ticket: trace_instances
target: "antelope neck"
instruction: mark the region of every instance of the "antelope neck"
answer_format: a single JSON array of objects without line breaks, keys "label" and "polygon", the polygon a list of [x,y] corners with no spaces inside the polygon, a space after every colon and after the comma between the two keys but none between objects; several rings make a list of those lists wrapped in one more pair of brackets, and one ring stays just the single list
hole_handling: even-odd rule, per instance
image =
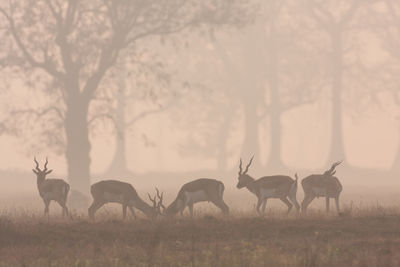
[{"label": "antelope neck", "polygon": [[39,188],[41,184],[45,181],[45,177],[42,178],[38,176],[37,179],[37,187]]},{"label": "antelope neck", "polygon": [[249,176],[248,177],[250,178],[248,183],[246,184],[246,188],[251,192],[255,194],[256,194],[256,187],[254,186],[255,184],[255,179],[253,177]]},{"label": "antelope neck", "polygon": [[136,199],[136,208],[140,210],[148,216],[150,216],[152,214],[153,208],[154,207],[152,207],[141,199],[139,197],[137,201]]}]

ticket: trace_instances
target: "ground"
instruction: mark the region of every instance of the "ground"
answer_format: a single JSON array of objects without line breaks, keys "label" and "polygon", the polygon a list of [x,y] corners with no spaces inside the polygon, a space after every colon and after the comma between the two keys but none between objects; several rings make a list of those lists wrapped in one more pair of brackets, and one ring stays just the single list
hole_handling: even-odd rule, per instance
[{"label": "ground", "polygon": [[270,212],[264,217],[259,217],[252,213],[232,213],[228,218],[215,213],[200,212],[194,219],[178,217],[172,220],[162,219],[151,221],[144,219],[120,221],[120,214],[101,214],[95,223],[88,221],[85,216],[74,215],[73,220],[65,220],[55,214],[48,219],[37,213],[15,213],[3,211],[0,217],[0,266],[228,266],[400,266],[400,211],[396,208],[381,208],[377,206],[363,210],[346,210],[339,216],[334,213],[327,215],[322,210],[314,210],[306,217],[293,214],[285,216],[283,212],[276,213]]}]

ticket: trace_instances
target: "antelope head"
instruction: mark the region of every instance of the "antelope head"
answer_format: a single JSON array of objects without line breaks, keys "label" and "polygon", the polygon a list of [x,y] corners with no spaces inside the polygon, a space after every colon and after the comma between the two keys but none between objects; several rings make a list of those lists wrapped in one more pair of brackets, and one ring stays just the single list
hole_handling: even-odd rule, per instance
[{"label": "antelope head", "polygon": [[154,212],[153,218],[159,215],[164,215],[165,209],[166,209],[164,205],[163,204],[163,196],[164,192],[160,193],[157,187],[156,189],[156,193],[153,198],[148,192],[148,195],[149,199],[152,203],[152,207]]},{"label": "antelope head", "polygon": [[253,156],[247,166],[244,172],[242,170],[242,159],[240,159],[239,170],[238,177],[238,181],[237,188],[240,189],[247,186],[255,180],[250,176],[247,173],[249,169],[249,168],[252,163],[254,156]]},{"label": "antelope head", "polygon": [[344,160],[333,163],[330,169],[324,172],[324,176],[333,176],[336,172],[335,168],[343,162],[343,161]]},{"label": "antelope head", "polygon": [[44,169],[42,171],[39,167],[39,164],[35,157],[34,160],[34,161],[36,165],[35,169],[32,169],[32,170],[36,175],[39,183],[45,180],[46,176],[52,172],[54,170],[48,170],[47,167],[48,163],[48,159],[46,157],[46,161],[44,165]]}]

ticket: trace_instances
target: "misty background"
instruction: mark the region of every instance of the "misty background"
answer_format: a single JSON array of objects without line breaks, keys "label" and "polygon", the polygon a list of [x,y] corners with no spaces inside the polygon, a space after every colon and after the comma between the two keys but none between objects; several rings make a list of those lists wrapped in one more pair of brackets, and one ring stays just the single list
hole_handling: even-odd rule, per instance
[{"label": "misty background", "polygon": [[[302,178],[310,174],[323,172],[335,161],[344,159],[344,164],[338,167],[337,174],[344,187],[343,196],[348,201],[378,201],[390,204],[400,190],[400,94],[399,90],[400,52],[400,5],[397,1],[359,0],[324,1],[310,0],[267,0],[209,0],[99,1],[23,0],[19,1],[3,1],[0,5],[0,35],[2,40],[0,54],[0,199],[37,198],[36,177],[32,172],[34,155],[43,164],[47,155],[53,177],[66,179],[74,190],[87,194],[91,183],[104,179],[116,179],[131,182],[141,195],[157,186],[167,193],[167,201],[172,199],[183,183],[202,177],[218,178],[225,183],[228,203],[239,203],[238,199],[249,198],[245,204],[255,202],[250,192],[236,190],[238,164],[240,157],[246,162],[255,154],[254,162],[249,172],[255,178],[279,173],[294,176],[295,171]],[[298,200],[302,201],[302,189],[299,185]]]}]

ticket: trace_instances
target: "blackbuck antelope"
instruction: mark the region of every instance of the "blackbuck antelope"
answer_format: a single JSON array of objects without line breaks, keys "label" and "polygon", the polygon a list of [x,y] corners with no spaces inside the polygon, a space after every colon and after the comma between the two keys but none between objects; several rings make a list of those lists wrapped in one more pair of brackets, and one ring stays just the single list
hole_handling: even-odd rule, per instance
[{"label": "blackbuck antelope", "polygon": [[44,213],[48,215],[49,211],[49,205],[52,200],[57,202],[62,208],[62,215],[64,216],[68,215],[68,209],[66,205],[68,195],[70,188],[69,184],[64,181],[65,180],[59,179],[46,179],[46,176],[53,171],[47,169],[48,161],[47,157],[43,170],[40,169],[38,161],[34,157],[34,161],[36,165],[35,169],[31,170],[36,174],[37,178],[37,187],[40,195],[44,202],[45,206]]},{"label": "blackbuck antelope", "polygon": [[341,161],[332,164],[331,168],[322,174],[314,174],[307,177],[302,180],[302,185],[304,192],[304,198],[302,204],[302,213],[306,213],[307,208],[312,201],[313,201],[315,197],[326,197],[326,211],[329,212],[329,202],[330,198],[334,198],[338,214],[339,212],[339,197],[342,190],[342,186],[338,178],[334,176],[336,172],[335,168],[343,162]]},{"label": "blackbuck antelope", "polygon": [[[297,189],[297,184],[298,178],[296,173],[296,180],[295,180],[288,176],[279,175],[262,177],[256,180],[254,178],[247,174],[249,168],[252,163],[254,156],[251,159],[244,172],[242,172],[242,161],[240,158],[239,172],[237,188],[240,189],[245,187],[258,198],[256,209],[259,214],[264,214],[268,198],[278,198],[287,205],[289,214],[294,204],[298,213],[301,208],[296,199]],[[262,204],[262,212],[259,210]]]},{"label": "blackbuck antelope", "polygon": [[[161,214],[160,208],[164,206],[162,205],[163,198],[163,194],[160,194],[157,188],[157,195],[153,198],[148,194],[149,198],[152,202],[153,206],[151,206],[142,200],[137,193],[135,189],[132,185],[128,183],[115,180],[106,180],[95,183],[91,187],[91,194],[93,198],[93,202],[88,210],[89,217],[93,220],[95,212],[102,207],[105,203],[117,203],[122,204],[123,218],[125,220],[128,207],[135,219],[136,215],[133,209],[133,207],[139,210],[144,213],[147,217],[153,219],[159,214]],[[158,197],[158,200],[155,198]]]},{"label": "blackbuck antelope", "polygon": [[211,202],[221,210],[225,214],[229,214],[229,208],[226,204],[223,199],[223,195],[225,187],[222,182],[214,179],[201,178],[190,182],[183,185],[180,190],[175,200],[166,208],[165,213],[168,216],[172,216],[180,212],[182,216],[185,207],[189,207],[190,216],[193,217],[193,207],[195,203],[202,202],[206,201]]}]

